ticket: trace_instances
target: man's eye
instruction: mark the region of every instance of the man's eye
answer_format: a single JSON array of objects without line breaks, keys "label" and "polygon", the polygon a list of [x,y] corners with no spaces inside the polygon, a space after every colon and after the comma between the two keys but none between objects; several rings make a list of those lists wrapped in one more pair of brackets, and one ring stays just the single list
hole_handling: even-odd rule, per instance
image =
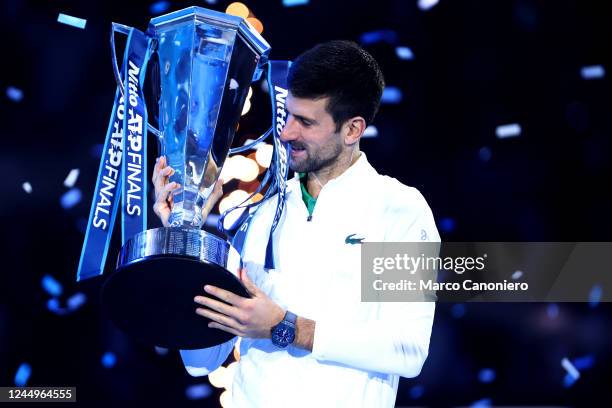
[{"label": "man's eye", "polygon": [[311,126],[311,122],[303,119],[301,121],[303,125],[307,127]]}]

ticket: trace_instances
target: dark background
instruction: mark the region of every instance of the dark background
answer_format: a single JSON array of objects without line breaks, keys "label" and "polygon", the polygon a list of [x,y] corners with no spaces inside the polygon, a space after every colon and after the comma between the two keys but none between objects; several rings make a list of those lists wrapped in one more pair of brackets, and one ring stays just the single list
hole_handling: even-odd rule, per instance
[{"label": "dark background", "polygon": [[[611,16],[603,1],[443,0],[430,11],[419,10],[416,1],[311,1],[309,5],[286,9],[280,0],[245,2],[266,28],[263,34],[272,46],[272,59],[291,59],[318,42],[333,39],[358,40],[364,32],[386,29],[395,31],[397,39],[365,46],[381,64],[388,85],[402,89],[404,97],[400,104],[383,105],[375,122],[380,136],[362,141],[362,148],[377,169],[419,189],[427,199],[438,222],[443,241],[609,241],[611,222],[610,211],[611,93],[609,77],[584,81],[580,68],[591,65],[610,67]],[[80,404],[106,404],[123,400],[157,402],[163,405],[217,406],[219,389],[207,399],[191,402],[184,395],[187,386],[209,381],[187,376],[176,351],[160,357],[153,348],[132,341],[114,328],[100,313],[98,279],[75,285],[75,276],[98,165],[98,154],[109,119],[115,87],[110,61],[109,32],[112,20],[144,30],[151,16],[149,1],[4,1],[0,7],[2,48],[0,86],[0,174],[4,177],[1,207],[3,265],[0,274],[0,386],[12,386],[17,368],[26,361],[32,368],[28,386],[77,385]],[[396,405],[456,406],[486,399],[493,405],[539,405],[594,406],[607,399],[612,372],[610,347],[612,310],[608,304],[438,304],[428,361],[417,379],[401,379]],[[50,296],[42,287],[41,278],[48,273],[64,285],[61,302],[79,290],[87,295],[87,304],[68,316],[56,316],[45,307]],[[251,112],[242,120],[236,145],[268,128],[270,115],[268,97],[256,87]],[[594,363],[572,387],[564,387],[561,358],[593,357]],[[66,211],[60,205],[64,179],[72,167],[81,170],[76,186],[84,193],[81,202]],[[518,138],[496,139],[496,126],[519,122],[523,131]],[[196,5],[224,11],[229,0],[210,5],[203,1],[170,1],[170,11]],[[84,31],[56,22],[59,12],[87,19]],[[410,61],[399,60],[394,52],[397,45],[409,46],[416,57]],[[10,86],[23,90],[23,99],[17,103],[6,96],[4,90]],[[486,367],[495,371],[493,382],[479,381],[479,371]],[[110,369],[100,363],[105,352],[115,353],[117,361]],[[27,195],[21,187],[26,180],[32,184],[33,192]],[[110,255],[119,250],[116,237]],[[610,266],[602,265],[602,273],[610,273]]]}]

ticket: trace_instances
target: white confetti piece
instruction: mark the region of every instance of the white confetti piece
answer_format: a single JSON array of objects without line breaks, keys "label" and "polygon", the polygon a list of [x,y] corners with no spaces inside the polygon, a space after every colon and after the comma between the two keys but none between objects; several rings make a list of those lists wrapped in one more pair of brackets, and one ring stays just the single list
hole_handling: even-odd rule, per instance
[{"label": "white confetti piece", "polygon": [[401,46],[395,48],[395,50],[397,57],[403,60],[412,60],[414,59],[414,55],[412,51],[409,47]]},{"label": "white confetti piece", "polygon": [[419,8],[420,9],[425,11],[430,9],[437,5],[439,2],[439,0],[418,0],[417,4]]},{"label": "white confetti piece", "polygon": [[370,125],[369,127],[368,125],[363,134],[364,139],[365,138],[373,138],[378,137],[378,130],[375,125]]},{"label": "white confetti piece", "polygon": [[87,21],[86,19],[79,18],[68,15],[61,13],[59,13],[57,20],[58,22],[78,28],[83,29],[85,28]]},{"label": "white confetti piece", "polygon": [[509,124],[498,126],[496,129],[496,134],[497,138],[501,139],[520,136],[522,130],[519,124],[513,123],[515,124]]},{"label": "white confetti piece", "polygon": [[72,188],[76,182],[78,178],[80,172],[79,169],[72,169],[67,176],[64,181],[64,186],[68,188]]},{"label": "white confetti piece", "polygon": [[6,96],[11,100],[15,102],[20,102],[23,98],[23,92],[22,90],[12,86],[8,86],[6,90]]},{"label": "white confetti piece", "polygon": [[562,367],[563,367],[566,371],[573,379],[577,379],[581,377],[579,372],[571,362],[568,358],[564,357],[561,362]]},{"label": "white confetti piece", "polygon": [[601,65],[595,65],[591,66],[586,66],[581,68],[581,75],[583,79],[588,80],[597,79],[601,79],[605,77],[605,70],[603,66]]},{"label": "white confetti piece", "polygon": [[22,185],[23,190],[27,193],[30,194],[32,193],[32,187],[30,183],[28,182],[24,182]]}]

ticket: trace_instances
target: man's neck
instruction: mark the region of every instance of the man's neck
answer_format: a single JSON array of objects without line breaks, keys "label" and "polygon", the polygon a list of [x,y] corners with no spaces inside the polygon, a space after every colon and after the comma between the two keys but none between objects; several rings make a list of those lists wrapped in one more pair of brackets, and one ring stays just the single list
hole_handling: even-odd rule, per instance
[{"label": "man's neck", "polygon": [[306,186],[308,191],[312,197],[317,198],[322,188],[329,181],[341,175],[352,165],[358,160],[361,154],[359,150],[357,149],[345,158],[341,158],[328,167],[320,169],[315,172],[309,172],[307,176],[307,184]]}]

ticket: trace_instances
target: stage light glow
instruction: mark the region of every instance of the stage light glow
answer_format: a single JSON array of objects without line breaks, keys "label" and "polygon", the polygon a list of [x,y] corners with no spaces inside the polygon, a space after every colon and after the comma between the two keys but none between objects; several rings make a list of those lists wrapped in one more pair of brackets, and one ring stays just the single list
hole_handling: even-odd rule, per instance
[{"label": "stage light glow", "polygon": [[480,369],[478,376],[479,381],[483,383],[490,383],[494,381],[496,375],[494,370],[493,370],[489,368],[485,368],[481,370]]},{"label": "stage light glow", "polygon": [[86,25],[87,21],[86,19],[79,18],[68,15],[61,13],[59,13],[57,20],[60,23],[72,26],[77,28],[84,29]]},{"label": "stage light glow", "polygon": [[449,233],[455,230],[455,220],[449,217],[445,217],[440,219],[439,224],[440,229],[442,232]]},{"label": "stage light glow", "polygon": [[267,143],[263,143],[258,146],[256,151],[256,155],[255,155],[257,163],[262,167],[267,168],[270,166],[273,155],[273,146]]},{"label": "stage light glow", "polygon": [[424,387],[421,385],[416,385],[412,387],[409,392],[412,399],[419,399],[424,393]]},{"label": "stage light glow", "polygon": [[486,162],[487,162],[491,159],[492,155],[491,149],[489,147],[485,146],[480,149],[478,154],[481,161]]},{"label": "stage light glow", "polygon": [[256,31],[261,34],[262,33],[263,33],[264,28],[262,22],[258,19],[254,17],[248,17],[247,20]]},{"label": "stage light glow", "polygon": [[458,319],[464,316],[466,312],[465,304],[461,303],[457,303],[451,307],[451,314],[453,318]]},{"label": "stage light glow", "polygon": [[[233,165],[235,166],[234,171],[234,177],[242,181],[246,182],[250,182],[256,179],[259,173],[259,167],[257,163],[253,160],[249,158],[242,156],[235,156]],[[240,159],[237,158],[240,157]]]},{"label": "stage light glow", "polygon": [[223,366],[220,366],[215,370],[209,373],[208,375],[209,383],[216,388],[223,388],[224,384],[225,384],[225,380],[227,368]]},{"label": "stage light glow", "polygon": [[232,15],[240,17],[246,19],[249,15],[250,13],[248,7],[242,3],[238,2],[234,2],[229,5],[226,9],[226,13]]},{"label": "stage light glow", "polygon": [[547,316],[552,320],[557,318],[559,314],[559,308],[557,304],[553,303],[552,303],[547,306]]}]

